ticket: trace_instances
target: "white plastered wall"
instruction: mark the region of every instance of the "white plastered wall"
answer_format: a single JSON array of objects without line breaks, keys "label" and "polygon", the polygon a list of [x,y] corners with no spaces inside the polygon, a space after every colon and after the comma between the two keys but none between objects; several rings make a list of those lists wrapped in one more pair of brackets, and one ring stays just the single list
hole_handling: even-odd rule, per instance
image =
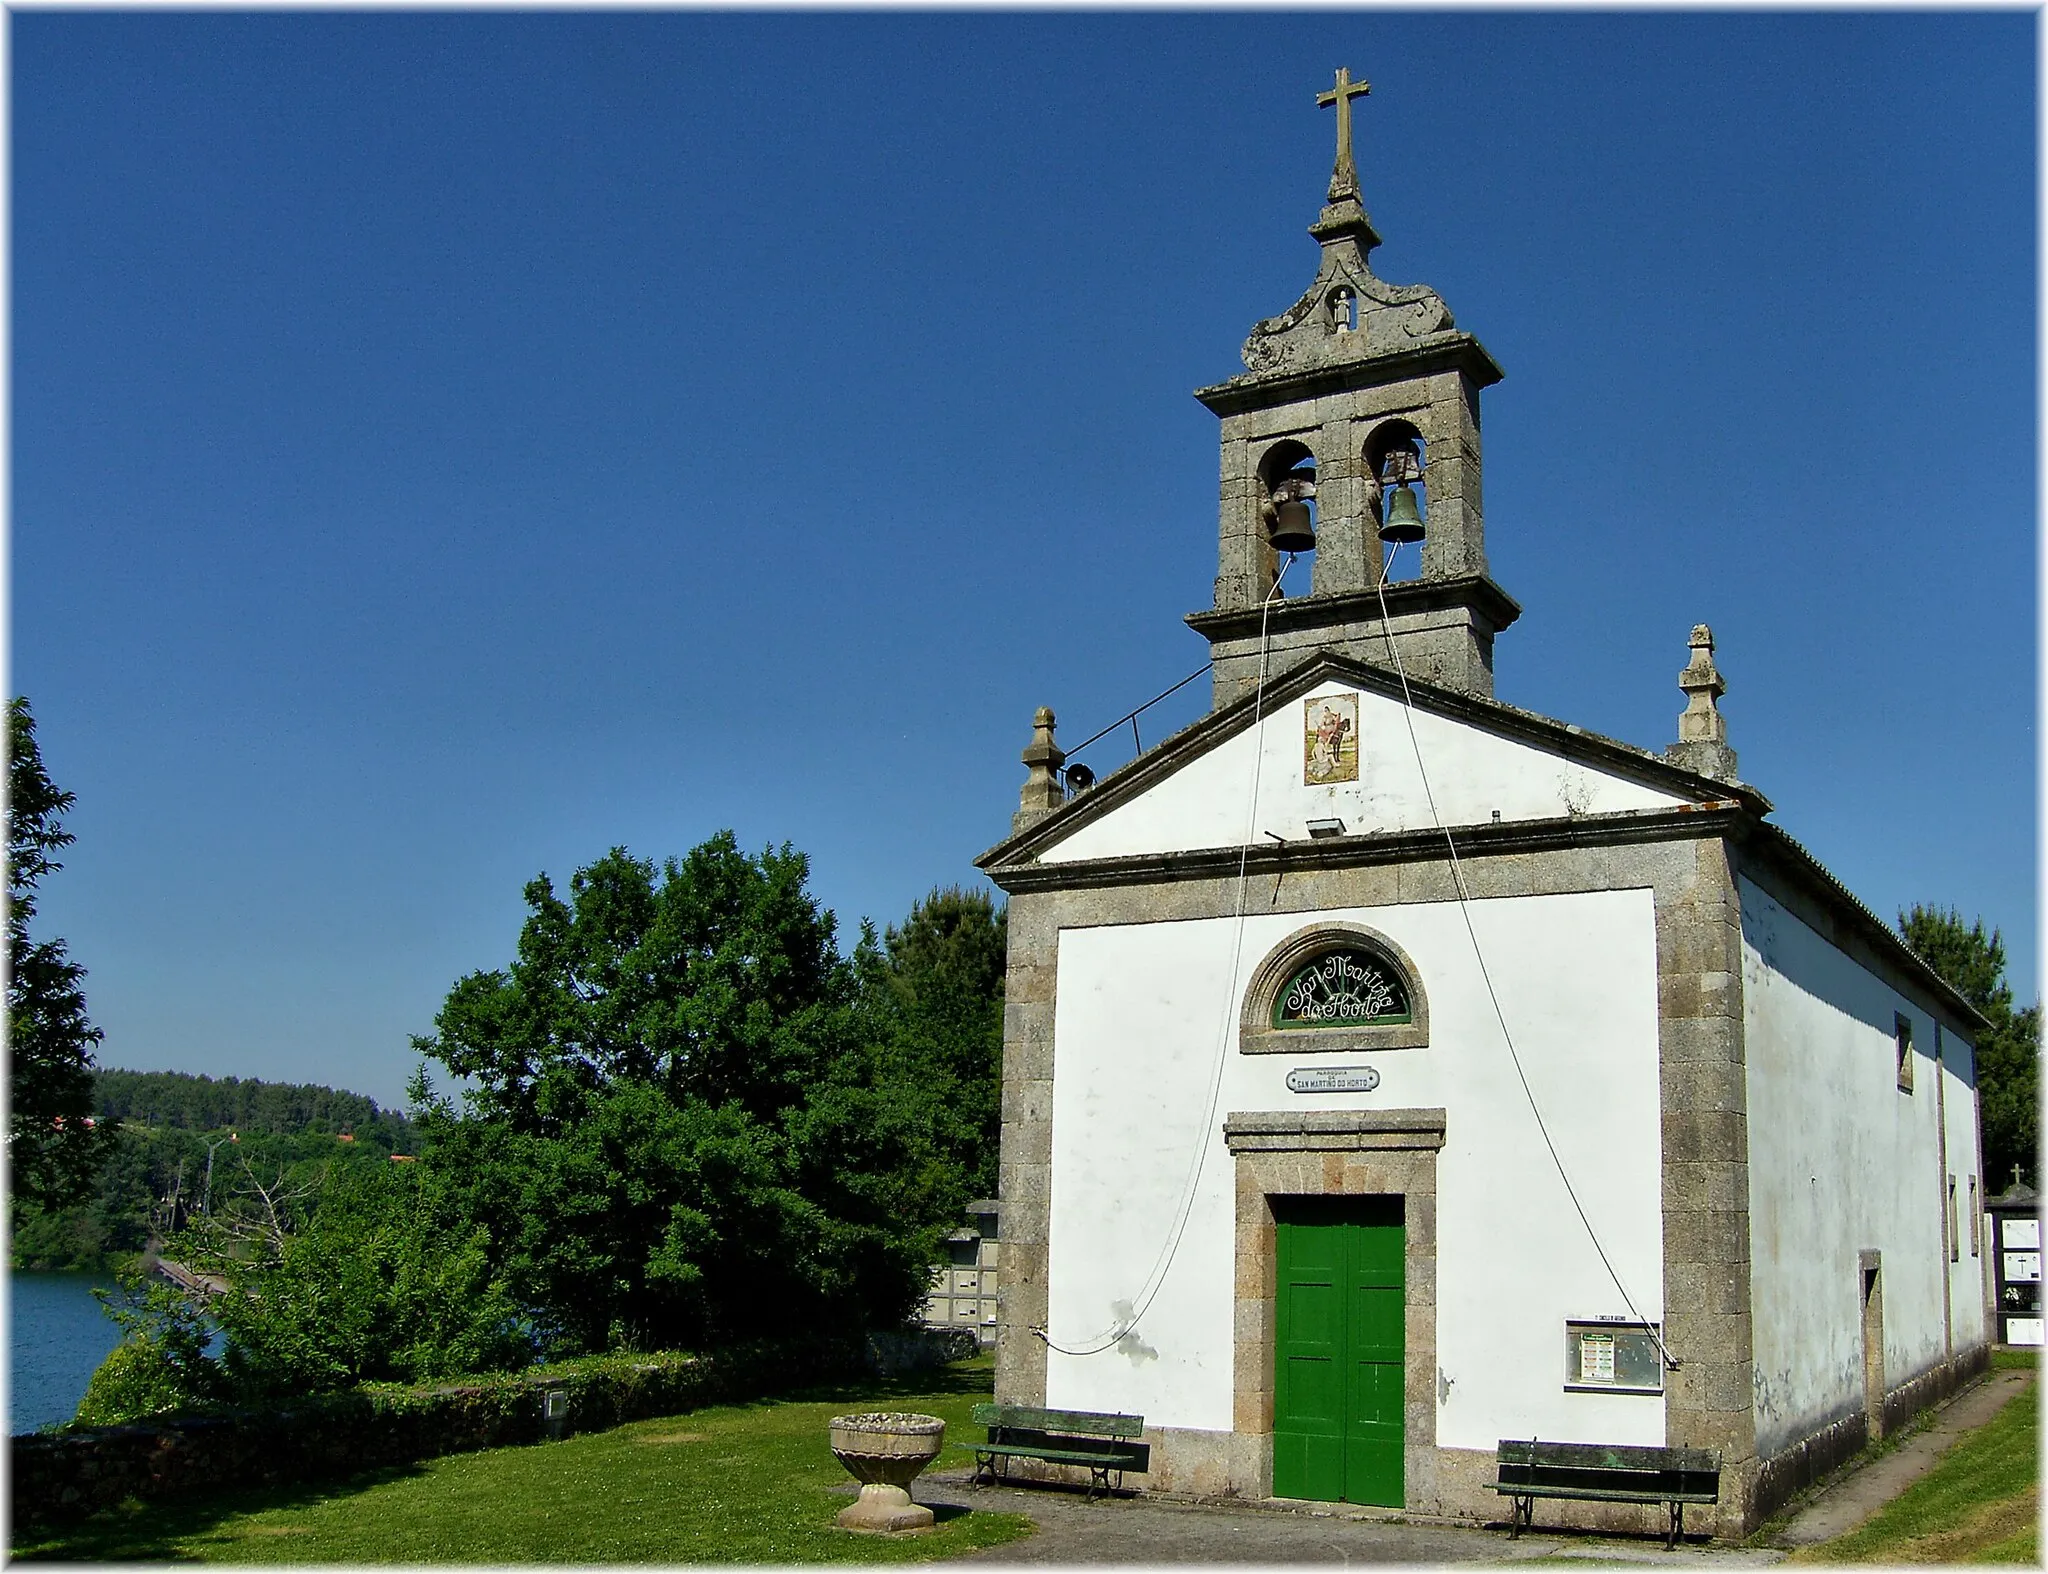
[{"label": "white plastered wall", "polygon": [[[1177,1233],[1169,1264],[1132,1337],[1102,1355],[1048,1354],[1049,1405],[1142,1414],[1153,1427],[1232,1428],[1234,1162],[1222,1143],[1222,1120],[1234,1111],[1444,1107],[1447,1137],[1437,1165],[1438,1445],[1491,1450],[1503,1435],[1655,1445],[1665,1441],[1662,1397],[1565,1392],[1565,1321],[1630,1315],[1565,1193],[1510,1060],[1457,903],[1438,903],[1244,919],[1204,920],[1068,929],[1059,938],[1053,1084],[1048,1330],[1055,1345],[1087,1350],[1128,1316]],[[1648,889],[1476,901],[1469,911],[1530,1083],[1601,1242],[1645,1318],[1661,1320],[1660,1119],[1653,895]],[[1428,995],[1430,1045],[1369,1053],[1244,1055],[1238,1049],[1239,1000],[1260,959],[1297,930],[1320,921],[1353,921],[1379,930],[1407,952]],[[1293,1066],[1375,1065],[1382,1079],[1372,1094],[1295,1095],[1284,1084]]]},{"label": "white plastered wall", "polygon": [[[1741,881],[1749,1157],[1753,1364],[1758,1450],[1766,1459],[1833,1421],[1858,1413],[1864,1403],[1860,1251],[1880,1251],[1887,1387],[1897,1386],[1984,1337],[1980,1271],[1965,1239],[1953,1264],[1944,1247],[1945,1181],[1937,1120],[1946,1106],[1947,1172],[1957,1176],[1959,1223],[1967,1212],[1968,1176],[1979,1174],[1973,1056],[1968,1043],[1943,1033],[1936,1062],[1937,1025],[1925,1012],[1819,935],[1753,882]],[[1912,1092],[1898,1089],[1894,1014],[1911,1021],[1915,1061]]]},{"label": "white plastered wall", "polygon": [[1666,807],[1686,801],[1455,720],[1415,710],[1413,743],[1399,702],[1333,680],[1311,691],[1307,702],[1342,693],[1358,694],[1359,772],[1357,782],[1316,785],[1303,781],[1305,701],[1293,700],[1194,759],[1135,799],[1086,824],[1040,855],[1047,862],[1239,845],[1245,837],[1247,798],[1258,753],[1259,811],[1253,833],[1303,839],[1309,819],[1335,817],[1353,834],[1425,828],[1436,823],[1416,760],[1417,745],[1429,764],[1429,782],[1442,823],[1453,825],[1521,820]]}]

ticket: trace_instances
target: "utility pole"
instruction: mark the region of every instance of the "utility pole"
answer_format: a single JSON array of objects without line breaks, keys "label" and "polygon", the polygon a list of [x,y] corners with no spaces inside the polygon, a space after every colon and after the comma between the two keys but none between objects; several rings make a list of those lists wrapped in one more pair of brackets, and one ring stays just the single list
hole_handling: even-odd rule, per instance
[{"label": "utility pole", "polygon": [[210,1217],[210,1193],[215,1151],[218,1147],[227,1143],[238,1142],[238,1134],[232,1131],[224,1137],[215,1139],[207,1144],[207,1163],[202,1204],[202,1213]]}]

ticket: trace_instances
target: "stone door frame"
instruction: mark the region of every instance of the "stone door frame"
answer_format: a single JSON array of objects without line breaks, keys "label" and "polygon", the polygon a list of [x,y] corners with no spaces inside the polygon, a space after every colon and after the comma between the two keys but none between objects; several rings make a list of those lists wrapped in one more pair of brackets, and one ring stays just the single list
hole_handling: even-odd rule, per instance
[{"label": "stone door frame", "polygon": [[1277,1230],[1270,1198],[1279,1197],[1401,1196],[1405,1220],[1404,1495],[1408,1507],[1423,1507],[1437,1499],[1436,1224],[1437,1158],[1445,1139],[1446,1112],[1439,1109],[1231,1113],[1224,1122],[1224,1140],[1235,1161],[1233,1431],[1258,1440],[1256,1496],[1271,1495],[1277,1286]]}]

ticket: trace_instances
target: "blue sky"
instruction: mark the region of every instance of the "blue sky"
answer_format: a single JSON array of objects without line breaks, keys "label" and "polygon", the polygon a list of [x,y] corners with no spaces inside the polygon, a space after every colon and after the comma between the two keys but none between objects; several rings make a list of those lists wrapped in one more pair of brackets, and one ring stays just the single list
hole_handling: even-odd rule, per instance
[{"label": "blue sky", "polygon": [[[843,927],[896,920],[1005,833],[1037,704],[1075,741],[1199,666],[1207,649],[1180,617],[1209,604],[1215,552],[1216,422],[1188,394],[1235,373],[1244,334],[1307,286],[1334,127],[1313,102],[1340,62],[1374,84],[1355,121],[1381,276],[1435,287],[1508,372],[1485,400],[1491,570],[1526,610],[1496,648],[1501,698],[1648,747],[1672,741],[1690,625],[1714,625],[1740,765],[1797,835],[1879,914],[1931,899],[2002,927],[2024,995],[2035,992],[2036,21],[2029,13],[1682,14],[12,14],[12,689],[30,695],[79,840],[41,911],[84,964],[107,1065],[332,1082],[395,1103],[448,985],[511,957],[527,878],[566,876],[616,843],[658,858],[731,826],[748,848],[792,841]],[[1147,719],[1154,738],[1200,713],[1198,683]]]}]

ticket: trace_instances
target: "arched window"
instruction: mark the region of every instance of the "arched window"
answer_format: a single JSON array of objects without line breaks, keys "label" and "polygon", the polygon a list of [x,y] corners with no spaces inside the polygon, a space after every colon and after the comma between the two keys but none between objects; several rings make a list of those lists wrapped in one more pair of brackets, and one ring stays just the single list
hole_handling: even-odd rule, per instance
[{"label": "arched window", "polygon": [[[1363,454],[1367,522],[1369,530],[1378,531],[1395,505],[1394,498],[1404,488],[1412,494],[1415,516],[1427,519],[1426,448],[1419,430],[1408,420],[1397,418],[1379,423],[1369,432]],[[1422,552],[1410,545],[1394,553],[1392,580],[1405,580],[1420,577]]]},{"label": "arched window", "polygon": [[1286,528],[1306,529],[1305,541],[1285,548],[1296,552],[1312,551],[1316,516],[1316,457],[1301,441],[1286,439],[1273,444],[1262,456],[1256,471],[1259,483],[1256,500],[1259,521],[1263,588],[1271,585],[1279,565],[1273,549],[1276,544],[1287,545],[1279,533]]},{"label": "arched window", "polygon": [[1427,1007],[1417,974],[1405,953],[1387,937],[1358,924],[1323,924],[1297,933],[1272,952],[1256,971],[1246,995],[1241,1023],[1240,1047],[1243,1052],[1297,1054],[1419,1047],[1427,1045]]}]

